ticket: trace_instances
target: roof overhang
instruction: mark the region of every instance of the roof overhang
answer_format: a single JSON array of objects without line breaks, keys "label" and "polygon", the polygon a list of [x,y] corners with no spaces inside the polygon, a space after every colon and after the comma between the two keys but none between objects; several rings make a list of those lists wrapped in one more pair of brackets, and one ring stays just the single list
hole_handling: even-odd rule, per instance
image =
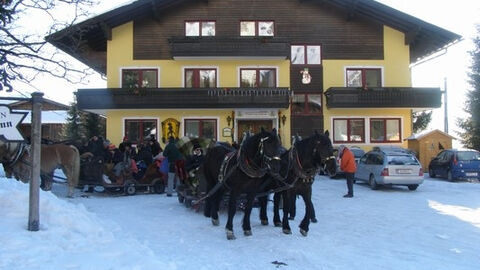
[{"label": "roof overhang", "polygon": [[[111,40],[111,29],[127,22],[147,16],[156,16],[170,8],[187,1],[206,1],[204,0],[139,0],[114,9],[97,16],[54,33],[46,37],[47,41],[102,74],[106,75],[106,54],[107,40]],[[405,33],[405,44],[410,45],[410,62],[415,63],[460,41],[461,36],[375,1],[371,0],[354,1],[350,0],[309,0],[321,4],[328,4],[344,10],[348,13],[347,20],[353,20],[356,16],[366,18],[373,21],[393,28]]]}]

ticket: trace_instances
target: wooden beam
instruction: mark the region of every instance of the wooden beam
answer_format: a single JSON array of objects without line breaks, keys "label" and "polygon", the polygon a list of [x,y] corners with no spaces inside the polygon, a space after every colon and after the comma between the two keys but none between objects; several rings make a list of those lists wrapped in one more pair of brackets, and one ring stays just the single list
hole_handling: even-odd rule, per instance
[{"label": "wooden beam", "polygon": [[112,31],[111,27],[104,22],[103,21],[98,23],[102,31],[104,36],[106,39],[111,41],[112,39]]},{"label": "wooden beam", "polygon": [[347,21],[353,20],[356,14],[357,8],[359,1],[360,0],[351,0],[350,4],[348,4],[347,15]]},{"label": "wooden beam", "polygon": [[416,38],[422,28],[419,26],[416,27],[411,29],[407,32],[405,34],[405,45],[410,45],[414,44]]}]

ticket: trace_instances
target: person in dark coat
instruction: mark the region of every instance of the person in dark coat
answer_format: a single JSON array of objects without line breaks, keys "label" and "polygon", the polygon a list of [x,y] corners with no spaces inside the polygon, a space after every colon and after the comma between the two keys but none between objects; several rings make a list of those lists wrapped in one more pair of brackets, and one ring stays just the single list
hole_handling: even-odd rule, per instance
[{"label": "person in dark coat", "polygon": [[182,155],[176,146],[175,141],[173,137],[169,137],[169,142],[166,146],[163,152],[163,156],[164,156],[168,159],[169,167],[168,179],[167,190],[167,196],[172,196],[174,183],[178,181],[178,177],[175,170],[176,166],[181,166],[180,164],[183,159]]},{"label": "person in dark coat", "polygon": [[158,155],[161,152],[163,152],[163,150],[160,145],[158,141],[156,140],[155,135],[151,134],[150,137],[149,144],[151,152],[154,157]]},{"label": "person in dark coat", "polygon": [[185,166],[186,171],[189,172],[193,170],[195,170],[202,164],[204,159],[203,152],[201,148],[198,144],[195,144],[193,148],[193,154],[188,156],[186,159]]},{"label": "person in dark coat", "polygon": [[150,148],[148,145],[141,143],[139,144],[138,145],[138,152],[136,156],[136,161],[144,161],[147,166],[151,164],[153,162],[152,153]]},{"label": "person in dark coat", "polygon": [[103,140],[98,137],[96,135],[92,137],[88,143],[87,148],[88,152],[92,153],[95,156],[102,156],[103,154]]}]

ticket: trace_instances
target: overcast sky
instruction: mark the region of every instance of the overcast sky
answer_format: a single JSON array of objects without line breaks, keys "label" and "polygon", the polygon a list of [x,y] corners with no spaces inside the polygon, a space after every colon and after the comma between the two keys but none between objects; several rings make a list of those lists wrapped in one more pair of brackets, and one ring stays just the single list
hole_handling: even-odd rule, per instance
[{"label": "overcast sky", "polygon": [[[422,87],[443,87],[445,77],[447,80],[450,135],[456,136],[454,131],[457,130],[455,123],[457,117],[464,117],[465,113],[463,112],[465,92],[469,89],[467,73],[470,65],[470,57],[468,53],[473,47],[471,40],[475,33],[475,24],[480,22],[480,0],[458,0],[454,1],[440,0],[378,0],[380,2],[419,18],[423,20],[459,34],[463,36],[464,41],[450,47],[444,55],[419,65],[412,67],[412,80],[413,86]],[[45,97],[67,104],[73,100],[73,92],[80,88],[106,88],[106,83],[97,75],[90,78],[90,82],[85,85],[72,85],[59,80],[50,79],[46,80],[36,80],[35,85],[36,89],[45,93]],[[102,0],[94,12],[98,14],[132,1],[128,0]],[[443,130],[444,114],[442,108],[434,110],[434,115],[431,127]],[[35,92],[34,88],[21,84],[16,84],[16,88],[24,93]],[[30,25],[32,20],[29,20]]]}]

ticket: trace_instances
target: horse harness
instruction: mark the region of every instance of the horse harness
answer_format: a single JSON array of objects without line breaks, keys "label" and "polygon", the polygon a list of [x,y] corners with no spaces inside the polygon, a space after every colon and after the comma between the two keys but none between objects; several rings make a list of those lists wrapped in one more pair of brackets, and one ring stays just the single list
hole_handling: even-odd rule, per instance
[{"label": "horse harness", "polygon": [[[197,204],[202,201],[214,194],[222,186],[226,186],[228,189],[228,186],[226,182],[233,173],[239,167],[241,171],[251,178],[261,178],[266,174],[266,170],[262,168],[263,162],[265,161],[278,160],[281,158],[277,157],[273,157],[267,156],[264,152],[264,142],[269,138],[267,137],[261,139],[259,144],[257,153],[259,153],[262,157],[262,164],[260,167],[255,164],[245,155],[245,151],[242,151],[242,147],[235,151],[227,153],[224,158],[221,165],[219,172],[218,178],[218,182],[205,196],[201,198],[196,202]],[[233,166],[230,163],[235,157],[237,161]],[[268,167],[268,162],[266,162]]]},{"label": "horse harness", "polygon": [[[20,160],[22,159],[21,158],[26,151],[28,152],[29,150],[29,146],[28,148],[27,144],[21,143],[19,143],[19,145],[13,156],[10,160],[3,160],[2,162],[6,163],[9,166],[13,166],[18,162],[24,162]],[[10,152],[11,144],[9,143],[7,143],[8,147],[7,151]]]}]

